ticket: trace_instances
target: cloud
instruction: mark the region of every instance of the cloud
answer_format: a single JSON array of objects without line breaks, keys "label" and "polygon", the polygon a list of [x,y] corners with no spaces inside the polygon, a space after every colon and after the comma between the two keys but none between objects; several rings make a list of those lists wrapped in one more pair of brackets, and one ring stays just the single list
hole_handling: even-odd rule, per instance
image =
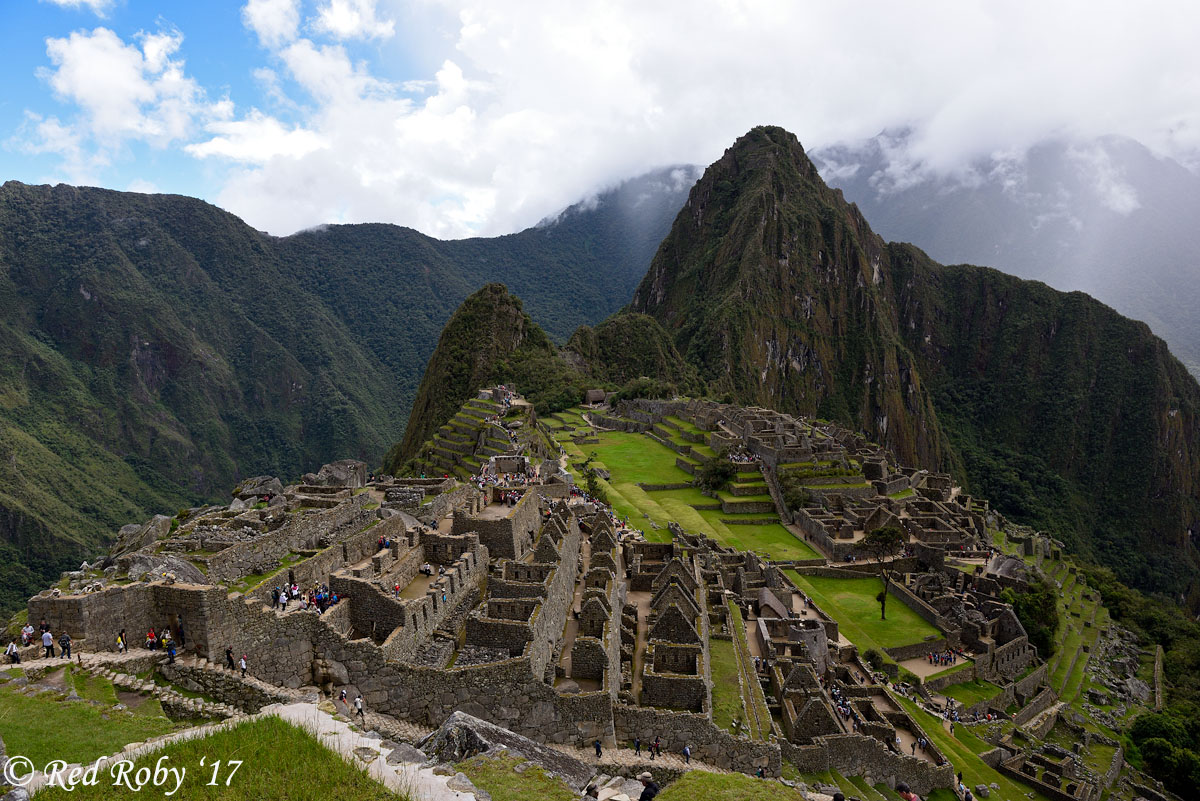
[{"label": "cloud", "polygon": [[340,40],[360,38],[367,39],[384,39],[391,38],[395,32],[394,22],[390,20],[381,20],[376,17],[376,0],[330,0],[318,8],[318,15],[313,24],[318,32],[326,33]]},{"label": "cloud", "polygon": [[98,16],[104,17],[106,13],[114,4],[114,0],[41,0],[41,2],[47,2],[65,8],[78,9],[86,7]]},{"label": "cloud", "polygon": [[[201,109],[203,93],[181,71],[178,39],[91,42],[107,84],[55,51],[56,94],[77,105],[91,135],[169,143],[204,161],[206,173],[224,183],[215,200],[259,227],[279,234],[326,222],[391,221],[442,236],[504,233],[535,223],[603,186],[666,164],[709,163],[754,124],[780,124],[795,132],[807,148],[865,139],[887,129],[909,129],[880,187],[903,187],[935,175],[979,182],[975,165],[1003,152],[1018,161],[1031,146],[1047,139],[1082,142],[1107,133],[1128,135],[1163,153],[1200,165],[1200,49],[1193,45],[1200,7],[1155,0],[1139,5],[1107,0],[936,1],[916,7],[873,0],[836,4],[727,0],[614,0],[551,4],[529,0],[312,0],[249,0],[242,19],[267,50],[250,70],[266,95],[256,106],[230,90],[245,112],[217,103]],[[1096,164],[1112,209],[1139,202]],[[161,82],[174,69],[175,95]]]},{"label": "cloud", "polygon": [[300,22],[300,0],[249,0],[241,11],[244,24],[255,33],[263,45],[269,47],[276,47],[296,39]]},{"label": "cloud", "polygon": [[186,146],[185,150],[192,155],[201,158],[217,156],[237,162],[261,164],[278,157],[299,158],[325,146],[323,138],[315,132],[299,128],[288,128],[275,119],[253,110],[247,117],[236,121],[217,121],[207,124],[206,131],[216,135],[204,142]]},{"label": "cloud", "polygon": [[1122,171],[1114,164],[1107,150],[1097,144],[1084,147],[1072,147],[1067,150],[1067,156],[1080,165],[1082,174],[1090,178],[1095,195],[1104,207],[1122,216],[1127,216],[1141,206],[1136,189],[1126,181]]}]

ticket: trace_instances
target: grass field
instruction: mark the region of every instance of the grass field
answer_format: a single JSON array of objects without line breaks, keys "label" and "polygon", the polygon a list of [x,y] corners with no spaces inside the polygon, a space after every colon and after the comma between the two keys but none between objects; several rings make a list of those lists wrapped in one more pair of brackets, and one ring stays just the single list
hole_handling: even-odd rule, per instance
[{"label": "grass field", "polygon": [[[146,765],[152,769],[159,758],[166,754],[169,765],[189,769],[180,790],[170,798],[191,801],[243,801],[247,799],[276,799],[290,801],[327,801],[331,799],[354,799],[358,801],[400,801],[405,796],[397,796],[367,776],[364,770],[347,763],[308,733],[277,718],[269,716],[241,724],[205,737],[172,744],[136,760],[135,769]],[[113,788],[111,778],[101,774],[106,779],[93,786],[77,786],[70,792],[57,787],[38,792],[39,801],[90,799],[138,798],[142,796],[123,787]],[[222,760],[216,784],[209,787],[215,760]],[[230,778],[229,759],[241,760],[243,764]],[[148,786],[144,789],[159,797],[164,790]]]},{"label": "grass field", "polygon": [[694,801],[699,798],[708,801],[803,801],[804,796],[799,791],[772,780],[762,780],[739,774],[717,774],[704,771],[692,770],[665,789],[657,796],[656,801]]},{"label": "grass field", "polygon": [[731,731],[733,719],[746,720],[745,709],[740,687],[736,653],[734,645],[731,641],[712,639],[710,645],[711,678],[713,683],[712,692],[712,706],[713,722],[720,728]]},{"label": "grass field", "polygon": [[862,651],[872,648],[878,650],[921,642],[928,636],[939,634],[938,630],[919,616],[897,598],[889,597],[887,605],[887,619],[881,621],[876,597],[883,587],[882,580],[876,577],[850,579],[804,576],[791,569],[786,572],[801,589],[812,597],[819,607],[839,622],[839,631]]},{"label": "grass field", "polygon": [[185,727],[166,717],[158,701],[149,697],[131,710],[116,709],[118,698],[112,684],[104,679],[72,675],[68,672],[65,679],[73,684],[81,700],[68,701],[63,694],[52,690],[29,696],[10,684],[0,686],[0,734],[10,755],[22,754],[40,766],[54,759],[62,759],[68,762],[87,762],[118,751],[129,742],[141,741]]},{"label": "grass field", "polygon": [[[704,496],[697,488],[645,491],[638,484],[656,485],[690,483],[694,477],[676,465],[676,452],[645,435],[620,432],[598,432],[598,444],[578,446],[568,439],[563,444],[573,465],[594,453],[596,465],[610,472],[610,479],[601,483],[615,512],[632,526],[643,530],[650,541],[669,541],[670,537],[666,527],[669,522],[677,522],[686,530],[707,535],[728,546],[743,550],[752,550],[774,559],[789,560],[819,558],[819,554],[779,523],[746,525],[722,523],[722,519],[736,519],[738,515],[717,510],[697,510],[692,505],[717,504],[720,500]],[[731,501],[770,500],[769,495],[738,497],[728,495]],[[748,514],[746,519],[775,518],[774,514]],[[746,474],[744,484],[762,478],[760,474]],[[646,515],[660,527],[656,530],[648,525]]]},{"label": "grass field", "polygon": [[941,693],[955,700],[964,706],[969,707],[992,698],[1001,692],[1001,688],[989,682],[976,679],[970,682],[951,685],[943,689]]}]

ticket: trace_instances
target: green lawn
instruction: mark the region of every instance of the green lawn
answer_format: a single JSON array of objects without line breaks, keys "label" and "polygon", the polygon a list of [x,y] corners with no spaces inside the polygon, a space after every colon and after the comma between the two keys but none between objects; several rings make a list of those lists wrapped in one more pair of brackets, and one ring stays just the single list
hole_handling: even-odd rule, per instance
[{"label": "green lawn", "polygon": [[712,714],[715,725],[727,731],[731,730],[733,719],[746,720],[744,704],[740,687],[736,653],[734,645],[731,641],[712,639],[710,643],[710,655],[712,686]]},{"label": "green lawn", "polygon": [[166,717],[157,699],[149,698],[132,710],[115,710],[118,699],[112,684],[105,679],[68,675],[67,680],[73,683],[82,700],[68,701],[58,692],[50,691],[28,696],[9,684],[0,686],[0,733],[9,754],[24,755],[40,766],[55,758],[70,762],[89,762],[101,756],[114,753],[130,742],[140,741],[185,727]]},{"label": "green lawn", "polygon": [[[135,769],[147,766],[152,770],[160,756],[167,755],[169,765],[188,769],[180,789],[171,799],[239,801],[246,799],[276,799],[282,801],[324,801],[331,799],[354,799],[358,801],[413,801],[392,793],[369,777],[362,768],[349,764],[306,732],[272,715],[240,724],[207,737],[174,743],[136,760]],[[78,786],[69,792],[56,787],[38,793],[38,801],[74,801],[79,798],[106,801],[116,798],[136,799],[142,796],[123,787],[114,788],[110,779],[91,786]],[[217,759],[222,762],[215,786],[209,786],[212,776],[212,766]],[[231,774],[230,759],[242,761],[242,765]],[[148,786],[146,790],[155,795],[164,792]]]},{"label": "green lawn", "polygon": [[[668,522],[678,522],[685,530],[707,535],[728,546],[742,550],[752,550],[773,559],[794,560],[821,558],[818,553],[779,523],[764,525],[726,525],[720,519],[737,517],[719,510],[696,510],[693,506],[720,502],[701,494],[697,488],[647,491],[639,487],[639,483],[655,485],[691,482],[692,476],[674,464],[678,454],[645,435],[620,432],[599,432],[599,444],[582,446],[564,443],[572,467],[588,455],[595,454],[596,464],[610,472],[610,479],[601,483],[615,512],[632,526],[643,530],[650,541],[669,541]],[[742,498],[727,496],[732,500],[769,500],[769,496]],[[748,519],[775,518],[774,514],[745,515]],[[656,531],[649,526],[645,514],[660,527]]]},{"label": "green lawn", "polygon": [[873,648],[882,652],[886,648],[912,644],[941,633],[898,599],[889,596],[887,604],[887,620],[881,620],[879,605],[876,597],[883,588],[882,580],[877,577],[848,579],[801,575],[793,570],[785,571],[802,590],[811,596],[818,606],[839,623],[839,631],[862,651]]},{"label": "green lawn", "polygon": [[1001,692],[1001,688],[989,682],[976,679],[970,682],[951,685],[939,692],[954,699],[964,706],[969,707],[992,698]]},{"label": "green lawn", "polygon": [[700,798],[706,801],[803,801],[804,796],[796,789],[788,787],[776,781],[752,778],[743,774],[719,774],[698,770],[692,770],[665,789],[656,797],[656,801],[695,801]]}]

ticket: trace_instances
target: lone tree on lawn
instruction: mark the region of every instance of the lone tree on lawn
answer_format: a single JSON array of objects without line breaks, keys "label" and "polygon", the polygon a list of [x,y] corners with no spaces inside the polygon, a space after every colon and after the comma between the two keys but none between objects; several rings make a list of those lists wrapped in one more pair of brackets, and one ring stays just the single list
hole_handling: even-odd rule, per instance
[{"label": "lone tree on lawn", "polygon": [[887,591],[891,580],[889,570],[883,564],[883,557],[894,555],[903,543],[905,538],[904,533],[898,525],[889,525],[870,532],[866,535],[860,544],[860,548],[880,562],[883,582],[883,589],[877,597],[881,607],[881,619],[886,621],[886,605]]}]

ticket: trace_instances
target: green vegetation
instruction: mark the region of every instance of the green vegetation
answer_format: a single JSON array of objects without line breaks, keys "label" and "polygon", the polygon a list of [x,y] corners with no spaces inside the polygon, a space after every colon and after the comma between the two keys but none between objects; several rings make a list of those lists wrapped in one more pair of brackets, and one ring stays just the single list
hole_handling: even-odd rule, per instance
[{"label": "green vegetation", "polygon": [[733,720],[746,720],[745,707],[739,681],[740,674],[735,646],[732,641],[710,639],[710,650],[711,674],[713,684],[712,691],[712,710],[713,722],[720,728],[731,731]]},{"label": "green vegetation", "polygon": [[771,732],[771,717],[760,685],[753,669],[753,659],[747,642],[745,622],[736,604],[730,601],[727,607],[737,666],[740,676],[745,704],[746,717],[743,722],[745,731],[751,739],[767,740]]},{"label": "green vegetation", "polygon": [[8,683],[0,686],[0,729],[9,754],[20,754],[40,765],[54,759],[63,759],[69,762],[87,762],[119,750],[128,743],[140,741],[176,730],[183,727],[166,717],[158,701],[151,697],[140,697],[138,703],[128,703],[129,710],[114,709],[119,700],[113,685],[104,679],[73,675],[68,667],[63,675],[63,682],[70,682],[83,700],[67,701],[65,695],[52,689],[30,696]]},{"label": "green vegetation", "polygon": [[[546,773],[542,768],[517,757],[507,756],[487,756],[481,755],[457,764],[456,769],[462,772],[480,789],[490,794],[493,801],[527,801],[532,798],[547,801],[575,801],[579,797],[562,780]],[[526,765],[519,774],[513,769],[521,765]]]},{"label": "green vegetation", "polygon": [[1044,578],[1029,581],[1027,590],[1018,594],[1011,589],[1005,589],[1002,593],[1003,600],[1013,605],[1014,611],[1025,629],[1031,644],[1037,647],[1042,658],[1048,660],[1057,647],[1056,634],[1059,627],[1058,600],[1058,588]]},{"label": "green vegetation", "polygon": [[905,604],[894,604],[891,618],[883,621],[876,616],[877,597],[882,588],[882,581],[876,577],[848,579],[801,575],[794,570],[784,571],[801,590],[810,595],[819,607],[839,622],[839,632],[864,651],[871,648],[881,652],[886,648],[912,644],[939,633],[937,629],[920,617]]},{"label": "green vegetation", "polygon": [[[331,798],[352,798],[364,801],[414,801],[392,793],[367,775],[364,767],[350,764],[318,742],[312,735],[276,717],[266,716],[221,730],[207,737],[173,743],[136,760],[135,767],[152,766],[162,755],[168,756],[170,765],[188,767],[188,773],[176,798],[185,798],[189,801],[242,801],[246,799],[287,799],[291,801],[326,801]],[[137,798],[134,793],[101,782],[95,786],[80,786],[69,792],[58,787],[39,792],[38,798],[53,801],[88,799]],[[222,761],[217,783],[211,787],[212,766],[216,760]],[[240,760],[243,765],[231,774],[228,760]]]},{"label": "green vegetation", "polygon": [[681,778],[664,789],[657,797],[657,801],[693,801],[699,798],[709,801],[803,801],[803,795],[796,789],[788,787],[774,780],[757,779],[740,774],[719,774],[698,770],[693,770],[684,774]]},{"label": "green vegetation", "polygon": [[966,707],[991,699],[1001,692],[1001,688],[989,682],[977,679],[968,682],[950,685],[939,691],[944,695],[953,699]]},{"label": "green vegetation", "polygon": [[728,450],[723,450],[716,458],[710,459],[703,464],[696,477],[696,482],[699,487],[714,492],[727,490],[737,476],[737,468],[729,459]]}]

